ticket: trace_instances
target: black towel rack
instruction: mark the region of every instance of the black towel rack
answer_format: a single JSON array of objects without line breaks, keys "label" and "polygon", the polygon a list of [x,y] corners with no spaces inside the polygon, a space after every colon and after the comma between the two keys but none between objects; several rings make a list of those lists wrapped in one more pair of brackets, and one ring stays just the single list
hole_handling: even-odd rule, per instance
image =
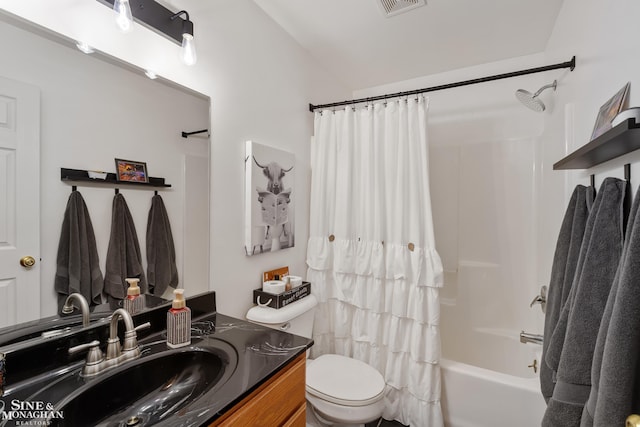
[{"label": "black towel rack", "polygon": [[164,178],[153,177],[149,177],[149,182],[140,182],[118,181],[115,173],[108,173],[105,179],[98,179],[90,178],[87,170],[82,170],[65,168],[61,168],[61,180],[64,182],[73,182],[72,191],[77,191],[77,185],[94,184],[107,186],[112,188],[116,185],[115,194],[119,194],[119,187],[123,186],[132,187],[140,189],[154,189],[156,196],[157,194],[158,188],[170,188],[172,184],[166,184]]}]

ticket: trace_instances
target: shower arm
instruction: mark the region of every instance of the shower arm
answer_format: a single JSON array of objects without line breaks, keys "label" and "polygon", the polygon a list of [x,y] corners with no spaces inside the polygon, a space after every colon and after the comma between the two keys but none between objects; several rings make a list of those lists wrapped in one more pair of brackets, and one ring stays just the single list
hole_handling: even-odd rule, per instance
[{"label": "shower arm", "polygon": [[549,88],[553,88],[555,90],[557,86],[557,81],[553,80],[555,81],[542,87],[537,91],[536,91],[532,97],[535,98],[539,96],[543,91]]}]

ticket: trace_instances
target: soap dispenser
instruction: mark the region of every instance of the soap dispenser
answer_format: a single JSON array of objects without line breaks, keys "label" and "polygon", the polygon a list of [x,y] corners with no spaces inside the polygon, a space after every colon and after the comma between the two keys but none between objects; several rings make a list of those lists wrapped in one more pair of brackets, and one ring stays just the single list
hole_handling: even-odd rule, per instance
[{"label": "soap dispenser", "polygon": [[172,307],[167,314],[167,345],[172,348],[176,348],[189,345],[191,342],[191,310],[186,306],[186,302],[183,295],[184,293],[184,289],[177,289],[173,291],[175,296],[172,303]]},{"label": "soap dispenser", "polygon": [[126,280],[129,285],[127,292],[127,296],[124,300],[123,304],[123,308],[132,315],[139,313],[144,307],[144,300],[140,293],[140,289],[138,285],[140,279],[136,278],[126,278]]}]

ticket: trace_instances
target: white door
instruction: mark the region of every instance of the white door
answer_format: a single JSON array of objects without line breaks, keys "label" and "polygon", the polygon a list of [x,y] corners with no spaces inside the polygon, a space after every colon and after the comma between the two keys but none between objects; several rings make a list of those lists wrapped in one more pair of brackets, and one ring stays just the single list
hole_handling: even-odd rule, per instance
[{"label": "white door", "polygon": [[39,188],[40,102],[39,89],[29,85],[0,77],[0,327],[40,318],[40,226]]}]

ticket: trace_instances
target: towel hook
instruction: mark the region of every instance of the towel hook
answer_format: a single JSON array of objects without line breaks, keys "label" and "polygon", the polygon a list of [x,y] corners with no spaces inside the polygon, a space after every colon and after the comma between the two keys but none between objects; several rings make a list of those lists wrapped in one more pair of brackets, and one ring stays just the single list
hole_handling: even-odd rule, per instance
[{"label": "towel hook", "polygon": [[630,163],[628,163],[624,165],[624,177],[627,182],[630,182]]},{"label": "towel hook", "polygon": [[116,195],[119,194],[119,189],[117,188],[115,188],[115,193]]},{"label": "towel hook", "polygon": [[76,192],[77,190],[77,186],[73,185],[72,188],[72,192]]},{"label": "towel hook", "polygon": [[590,177],[590,186],[595,189],[595,174],[591,174]]},{"label": "towel hook", "polygon": [[158,196],[156,195],[158,195],[158,191],[156,190],[154,190],[154,195]]}]

